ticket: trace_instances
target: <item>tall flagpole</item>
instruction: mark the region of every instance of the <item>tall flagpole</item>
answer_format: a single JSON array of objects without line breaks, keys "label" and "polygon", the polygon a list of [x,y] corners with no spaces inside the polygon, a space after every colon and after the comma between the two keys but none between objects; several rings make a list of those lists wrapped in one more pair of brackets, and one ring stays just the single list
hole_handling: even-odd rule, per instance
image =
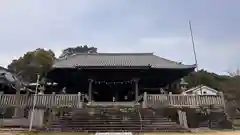
[{"label": "tall flagpole", "polygon": [[[189,19],[189,27],[191,36],[192,46],[194,54],[195,63],[196,67],[196,72],[200,71],[199,70],[199,68],[198,64],[196,51],[194,39],[193,34],[191,22]],[[201,96],[203,93],[202,92],[202,88],[201,83],[200,85]],[[200,80],[197,76],[197,83],[200,83],[200,82]]]},{"label": "tall flagpole", "polygon": [[196,70],[198,71],[198,64],[196,52],[195,44],[193,35],[192,28],[191,21],[189,21],[189,25],[191,37],[192,44],[194,55],[195,62],[196,66]]},{"label": "tall flagpole", "polygon": [[[39,83],[40,75],[37,75],[37,82],[35,92],[33,101],[33,105],[31,115],[30,123],[29,127],[29,131],[33,130],[32,129],[33,121],[34,117],[34,113],[36,104],[37,96],[38,87]],[[38,117],[37,115],[36,117]]]}]

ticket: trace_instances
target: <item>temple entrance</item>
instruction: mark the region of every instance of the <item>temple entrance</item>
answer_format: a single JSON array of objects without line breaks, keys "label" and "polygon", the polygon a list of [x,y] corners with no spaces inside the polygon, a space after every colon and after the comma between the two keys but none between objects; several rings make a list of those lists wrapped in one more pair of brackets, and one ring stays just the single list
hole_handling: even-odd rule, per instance
[{"label": "temple entrance", "polygon": [[113,98],[115,95],[114,89],[113,89],[109,86],[106,84],[96,84],[94,85],[93,86],[93,100],[97,102],[99,101],[102,102],[113,101]]},{"label": "temple entrance", "polygon": [[92,87],[92,99],[96,102],[124,102],[134,101],[135,99],[135,90],[133,81],[129,81],[113,82],[95,81],[94,80]]}]

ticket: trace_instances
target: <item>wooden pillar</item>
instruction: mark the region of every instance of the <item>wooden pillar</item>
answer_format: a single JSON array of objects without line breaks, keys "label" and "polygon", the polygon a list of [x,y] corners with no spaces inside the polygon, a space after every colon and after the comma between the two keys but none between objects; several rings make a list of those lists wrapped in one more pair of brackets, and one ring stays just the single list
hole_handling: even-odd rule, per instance
[{"label": "wooden pillar", "polygon": [[89,84],[88,93],[89,101],[87,102],[92,102],[92,86],[93,80],[91,79],[89,79]]},{"label": "wooden pillar", "polygon": [[172,92],[169,92],[168,98],[169,96],[168,100],[169,98],[169,103],[170,105],[174,105],[173,100]]},{"label": "wooden pillar", "polygon": [[118,89],[115,89],[115,101],[118,102],[119,100],[119,93]]},{"label": "wooden pillar", "polygon": [[[2,99],[4,92],[2,91],[0,91],[0,102],[1,104],[1,100],[3,103],[4,101],[3,102]],[[2,106],[1,105],[1,107],[2,107]]]},{"label": "wooden pillar", "polygon": [[138,102],[139,90],[139,79],[137,78],[138,79],[134,79],[135,85],[135,101]]}]

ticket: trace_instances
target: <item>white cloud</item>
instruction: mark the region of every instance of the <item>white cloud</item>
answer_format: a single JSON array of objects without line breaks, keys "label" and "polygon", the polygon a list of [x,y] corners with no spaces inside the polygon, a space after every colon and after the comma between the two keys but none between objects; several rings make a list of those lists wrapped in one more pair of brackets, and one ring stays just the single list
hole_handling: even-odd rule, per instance
[{"label": "white cloud", "polygon": [[[69,1],[61,0],[53,0],[49,1],[45,0],[8,0],[0,2],[0,65],[6,66],[14,58],[21,56],[26,52],[38,48],[44,48],[53,49],[58,56],[64,48],[73,46],[86,44],[96,46],[100,52],[153,52],[157,55],[188,64],[194,64],[191,40],[189,36],[188,19],[193,21],[194,32],[196,39],[196,49],[200,67],[220,73],[232,67],[240,67],[239,54],[239,27],[235,26],[233,30],[231,22],[239,22],[239,20],[230,21],[230,26],[228,20],[224,18],[222,11],[219,7],[215,7],[215,3],[208,2],[208,5],[196,3],[172,2],[166,1],[162,2],[155,0],[150,2],[142,0],[135,1],[123,0],[90,0],[73,0]],[[227,5],[224,14],[228,14],[228,17],[235,13],[235,18],[237,18],[234,8]],[[208,14],[201,14],[203,7]],[[191,12],[188,11],[187,7],[191,7]]]},{"label": "white cloud", "polygon": [[[236,68],[238,61],[240,46],[237,45],[238,41],[232,43],[216,42],[212,43],[208,41],[204,41],[203,39],[196,39],[195,44],[197,54],[197,58],[200,70],[202,68],[210,71],[215,72],[222,74],[223,73],[224,74],[228,69],[232,67]],[[179,61],[184,63],[191,64],[195,63],[192,43],[190,37],[160,37],[158,38],[145,38],[140,40],[140,44],[138,44],[139,48],[144,51],[154,51],[157,55],[172,59],[172,60]],[[231,46],[232,47],[227,47],[227,46]]]}]

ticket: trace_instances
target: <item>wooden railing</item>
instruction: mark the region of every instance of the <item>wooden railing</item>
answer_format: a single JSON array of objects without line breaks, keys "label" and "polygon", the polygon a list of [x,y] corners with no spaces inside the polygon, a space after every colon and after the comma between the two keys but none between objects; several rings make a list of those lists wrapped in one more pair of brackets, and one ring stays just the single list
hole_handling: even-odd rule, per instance
[{"label": "wooden railing", "polygon": [[162,107],[166,106],[179,107],[191,107],[208,106],[220,106],[224,107],[225,104],[223,95],[222,94],[216,95],[190,95],[174,94],[170,95],[158,94],[159,95],[153,94],[149,94],[144,97],[147,98],[143,101],[147,102],[145,104],[149,107]]},{"label": "wooden railing", "polygon": [[[57,107],[65,107],[67,106],[77,108],[81,108],[82,104],[82,99],[81,94],[66,94],[68,95],[62,94],[47,94],[43,95],[37,95],[36,98],[36,102],[35,106],[38,107],[50,108]],[[34,102],[34,95],[19,95],[5,94],[1,94],[0,97],[0,106],[3,107],[7,106],[18,107],[32,107]]]}]

